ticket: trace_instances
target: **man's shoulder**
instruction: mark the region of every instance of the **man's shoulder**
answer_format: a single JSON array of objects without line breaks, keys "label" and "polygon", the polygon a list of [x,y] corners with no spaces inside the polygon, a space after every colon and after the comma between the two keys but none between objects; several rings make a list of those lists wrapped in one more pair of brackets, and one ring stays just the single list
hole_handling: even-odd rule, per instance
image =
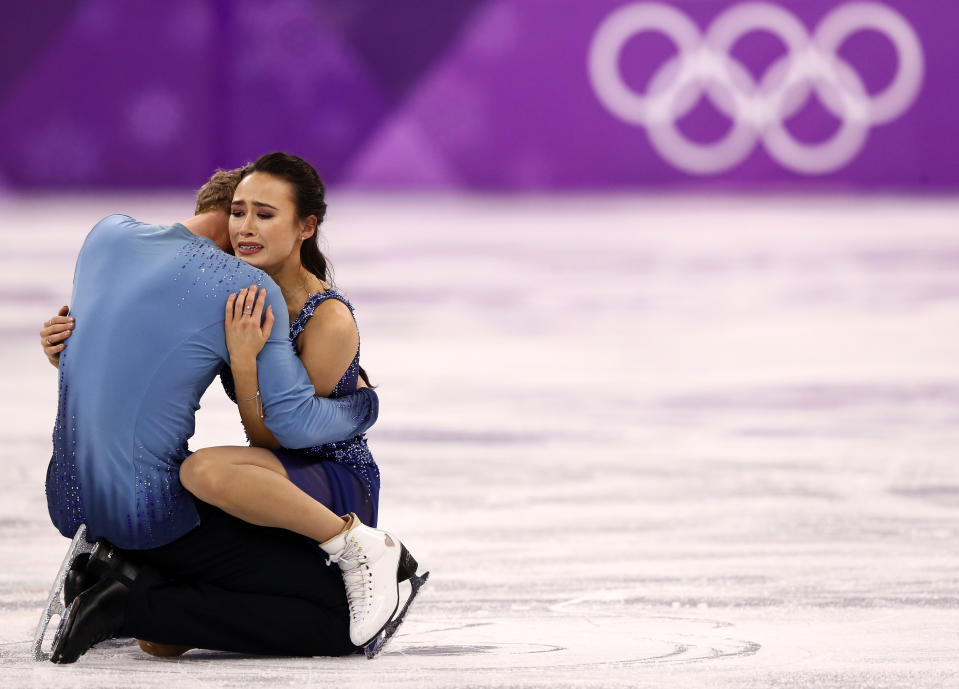
[{"label": "man's shoulder", "polygon": [[249,287],[254,284],[266,289],[267,297],[267,304],[272,304],[275,312],[282,308],[284,315],[286,309],[281,290],[270,276],[264,271],[247,263],[241,259],[213,247],[205,247],[207,260],[194,262],[192,268],[194,274],[198,271],[205,275],[210,273],[209,268],[214,268],[208,279],[215,280],[217,292],[222,292],[226,294],[238,292]]},{"label": "man's shoulder", "polygon": [[223,252],[224,261],[229,269],[227,272],[228,278],[235,285],[239,288],[248,287],[254,283],[273,291],[280,291],[276,284],[266,272],[247,263],[241,259],[229,254]]},{"label": "man's shoulder", "polygon": [[99,251],[105,247],[114,245],[127,236],[133,236],[134,232],[131,232],[132,226],[140,223],[130,216],[121,214],[111,214],[97,222],[86,235],[81,252],[81,256],[90,251]]},{"label": "man's shoulder", "polygon": [[114,213],[103,218],[94,225],[93,231],[101,230],[125,226],[136,225],[140,225],[145,224],[126,214]]},{"label": "man's shoulder", "polygon": [[107,238],[113,239],[117,238],[132,237],[161,230],[162,226],[155,225],[139,221],[128,215],[117,213],[106,216],[96,223],[88,234],[88,239]]}]

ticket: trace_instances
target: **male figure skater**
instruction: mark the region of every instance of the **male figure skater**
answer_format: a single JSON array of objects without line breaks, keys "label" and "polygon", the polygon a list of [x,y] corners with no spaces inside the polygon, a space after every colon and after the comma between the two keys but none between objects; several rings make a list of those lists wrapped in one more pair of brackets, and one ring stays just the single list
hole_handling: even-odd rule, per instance
[{"label": "male figure skater", "polygon": [[89,540],[102,539],[89,557],[88,571],[99,578],[74,598],[54,640],[52,661],[72,663],[95,643],[120,634],[163,644],[267,654],[336,655],[353,652],[347,600],[339,570],[327,567],[318,546],[291,532],[249,525],[192,498],[178,481],[200,397],[228,358],[224,335],[224,305],[228,295],[254,283],[264,287],[276,324],[258,359],[260,391],[266,424],[283,446],[298,447],[344,439],[363,433],[377,420],[378,396],[367,387],[340,399],[317,398],[306,372],[288,344],[288,313],[279,288],[266,274],[229,255],[228,212],[239,171],[217,174],[201,192],[195,217],[171,226],[148,225],[120,215],[108,216],[93,228],[80,251],[74,278],[72,312],[81,324],[62,353],[44,349],[59,368],[60,399],[46,486],[51,520],[69,538],[85,523]]}]

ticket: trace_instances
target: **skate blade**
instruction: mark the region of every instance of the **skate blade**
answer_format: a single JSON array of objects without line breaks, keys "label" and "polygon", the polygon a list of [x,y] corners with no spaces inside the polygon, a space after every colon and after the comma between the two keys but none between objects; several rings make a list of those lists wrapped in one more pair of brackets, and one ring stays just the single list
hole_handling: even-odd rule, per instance
[{"label": "skate blade", "polygon": [[408,610],[413,601],[417,596],[420,588],[427,582],[430,573],[426,572],[422,576],[412,575],[409,580],[411,584],[411,593],[405,604],[398,614],[394,616],[374,639],[363,647],[367,659],[372,659],[379,655],[394,635],[404,620]]},{"label": "skate blade", "polygon": [[61,617],[54,636],[50,653],[45,654],[50,661],[58,664],[62,663],[62,658],[60,644],[62,636],[67,627],[70,622],[71,616],[77,601],[73,601]]},{"label": "skate blade", "polygon": [[50,659],[51,654],[42,648],[51,619],[58,615],[62,626],[66,611],[62,596],[62,592],[67,573],[78,555],[91,552],[94,545],[86,540],[86,525],[80,525],[70,545],[51,588],[45,608],[41,615],[36,631],[33,644],[33,656],[35,661],[45,661]]}]

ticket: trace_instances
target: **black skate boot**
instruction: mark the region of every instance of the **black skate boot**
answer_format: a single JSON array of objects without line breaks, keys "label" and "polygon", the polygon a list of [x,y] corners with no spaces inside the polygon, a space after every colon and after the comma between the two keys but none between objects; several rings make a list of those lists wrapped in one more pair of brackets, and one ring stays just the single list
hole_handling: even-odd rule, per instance
[{"label": "black skate boot", "polygon": [[137,576],[138,570],[121,555],[116,548],[101,539],[91,552],[87,570],[100,578],[95,584],[78,595],[72,602],[62,620],[53,643],[51,661],[60,664],[72,663],[93,646],[102,641],[116,637],[125,619],[125,612],[130,589]]},{"label": "black skate boot", "polygon": [[63,592],[64,604],[68,608],[76,597],[81,593],[92,586],[97,582],[98,578],[87,570],[87,566],[89,561],[89,553],[81,553],[76,558],[66,575],[63,586]]},{"label": "black skate boot", "polygon": [[[80,525],[76,532],[64,557],[53,583],[44,609],[38,623],[33,645],[33,652],[35,661],[41,661],[49,659],[49,653],[43,650],[43,646],[48,628],[52,617],[58,616],[62,619],[68,605],[84,587],[84,582],[80,581],[78,576],[70,574],[74,567],[82,558],[86,558],[93,548],[94,544],[86,540],[86,525]],[[64,596],[68,578],[71,578],[70,591],[71,598],[65,604]]]}]

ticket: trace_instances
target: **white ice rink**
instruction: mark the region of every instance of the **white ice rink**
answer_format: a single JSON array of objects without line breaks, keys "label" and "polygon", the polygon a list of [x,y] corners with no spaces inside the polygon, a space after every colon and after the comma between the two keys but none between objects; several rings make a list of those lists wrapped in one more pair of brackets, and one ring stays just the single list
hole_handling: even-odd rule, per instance
[{"label": "white ice rink", "polygon": [[[101,216],[120,210],[160,223],[189,216],[191,197],[0,199],[0,322],[3,370],[0,387],[0,687],[75,687],[633,687],[731,689],[786,687],[959,687],[959,201],[831,198],[457,199],[333,196],[326,232],[338,283],[356,304],[365,366],[378,386],[383,408],[369,439],[384,475],[380,523],[398,531],[433,575],[394,645],[379,660],[254,658],[196,650],[177,660],[145,657],[129,639],[100,645],[72,666],[33,663],[28,642],[67,542],[51,527],[42,490],[56,405],[56,377],[37,344],[39,325],[69,299],[73,262],[85,231]],[[243,440],[235,410],[215,384],[205,398],[191,448]],[[136,347],[137,333],[116,333]]]}]

